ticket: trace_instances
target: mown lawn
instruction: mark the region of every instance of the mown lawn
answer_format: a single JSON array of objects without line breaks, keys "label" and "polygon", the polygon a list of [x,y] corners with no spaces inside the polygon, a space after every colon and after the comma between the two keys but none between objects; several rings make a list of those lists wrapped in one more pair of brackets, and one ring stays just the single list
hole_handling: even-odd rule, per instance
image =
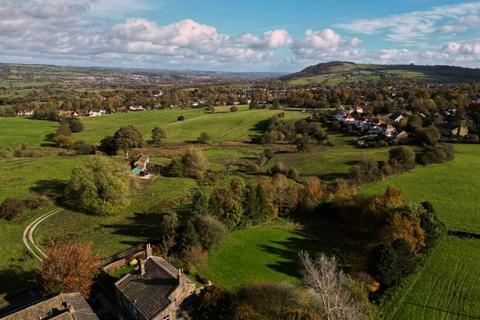
[{"label": "mown lawn", "polygon": [[[206,114],[203,108],[197,109],[187,109],[157,110],[141,112],[118,113],[95,118],[87,118],[83,119],[85,126],[85,131],[74,135],[74,138],[78,140],[84,140],[91,143],[97,143],[107,135],[112,135],[121,127],[127,125],[134,125],[141,131],[146,139],[150,139],[151,130],[156,126],[164,126],[167,130],[167,142],[192,141],[196,140],[201,132],[207,132],[211,137],[213,141],[242,141],[249,140],[250,136],[257,133],[255,126],[261,121],[281,112],[277,110],[250,110],[245,106],[241,106],[238,112],[228,112],[226,107],[221,108],[217,108],[217,112],[213,114]],[[288,111],[286,114],[286,119],[292,118],[295,119],[305,118],[307,116],[299,112],[292,112]],[[177,117],[181,115],[185,116],[185,120],[181,121],[177,121]]]},{"label": "mown lawn", "polygon": [[40,120],[36,120],[20,117],[0,117],[0,147],[7,148],[19,148],[22,144],[32,147],[38,147],[45,143],[49,144],[49,142],[44,140],[47,134],[54,133],[58,126],[58,122]]}]

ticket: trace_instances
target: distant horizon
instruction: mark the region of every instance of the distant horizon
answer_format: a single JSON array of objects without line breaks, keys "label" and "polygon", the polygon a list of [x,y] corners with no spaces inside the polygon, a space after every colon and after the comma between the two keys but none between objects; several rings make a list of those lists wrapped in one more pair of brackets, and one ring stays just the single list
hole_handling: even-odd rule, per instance
[{"label": "distant horizon", "polygon": [[0,60],[7,63],[69,65],[78,66],[127,67],[172,70],[206,70],[230,72],[253,72],[275,72],[290,73],[321,61],[341,60],[380,64],[452,65],[475,68],[480,67],[480,1],[437,0],[381,1],[330,0],[262,1],[247,0],[240,2],[213,0],[23,0],[1,0],[0,5]]},{"label": "distant horizon", "polygon": [[409,66],[411,65],[421,67],[451,67],[480,70],[480,67],[471,67],[458,65],[438,64],[422,64],[400,63],[390,64],[357,62],[344,60],[332,60],[310,64],[299,69],[291,71],[251,71],[247,70],[243,71],[218,70],[196,69],[183,69],[143,67],[108,66],[96,65],[79,65],[65,64],[43,63],[26,63],[4,62],[0,61],[0,64],[9,65],[32,66],[40,66],[64,68],[74,68],[91,69],[95,68],[104,69],[140,70],[142,71],[189,72],[198,72],[228,74],[263,74],[282,75],[286,75],[299,72],[309,67],[321,64],[325,64],[333,62],[348,63],[352,63],[358,65],[367,65],[390,66]]}]

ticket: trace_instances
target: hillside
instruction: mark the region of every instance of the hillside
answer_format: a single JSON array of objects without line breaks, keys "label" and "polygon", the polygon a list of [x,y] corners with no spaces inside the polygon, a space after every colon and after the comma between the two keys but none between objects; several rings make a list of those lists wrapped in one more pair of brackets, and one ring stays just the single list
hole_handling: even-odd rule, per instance
[{"label": "hillside", "polygon": [[293,85],[316,84],[314,83],[335,84],[362,81],[371,81],[390,80],[413,79],[422,81],[443,82],[465,82],[480,81],[480,69],[475,69],[452,66],[433,66],[409,65],[386,65],[364,64],[357,64],[352,62],[332,61],[333,62],[322,63],[308,67],[299,72],[287,75],[279,78]]}]

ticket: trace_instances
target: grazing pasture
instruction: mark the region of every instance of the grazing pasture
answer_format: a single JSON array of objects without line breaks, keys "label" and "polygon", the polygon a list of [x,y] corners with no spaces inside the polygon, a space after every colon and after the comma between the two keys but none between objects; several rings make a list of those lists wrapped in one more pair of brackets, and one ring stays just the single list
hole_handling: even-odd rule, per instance
[{"label": "grazing pasture", "polygon": [[7,148],[18,148],[24,145],[31,147],[39,147],[43,144],[50,144],[45,139],[48,134],[55,132],[58,126],[57,122],[41,120],[36,120],[20,117],[0,117],[0,147]]},{"label": "grazing pasture", "polygon": [[[256,126],[259,122],[279,113],[279,110],[250,110],[245,106],[241,106],[238,112],[232,112],[228,111],[228,107],[217,108],[215,113],[205,113],[204,108],[194,109],[155,110],[140,112],[118,113],[95,118],[84,118],[85,132],[74,134],[74,138],[78,140],[84,140],[91,143],[97,143],[107,135],[113,135],[118,128],[127,125],[134,125],[140,130],[146,139],[149,139],[151,130],[156,126],[164,126],[167,130],[167,142],[195,141],[202,132],[207,132],[211,137],[213,141],[242,141],[249,140],[251,135],[256,134]],[[286,111],[286,118],[297,119],[305,118],[308,116],[300,112]],[[186,119],[180,122],[176,119],[182,114]]]},{"label": "grazing pasture", "polygon": [[[478,261],[480,260],[480,240],[448,236],[440,241],[430,254],[426,257],[425,265],[413,275],[407,278],[404,284],[395,290],[390,297],[385,298],[382,304],[382,309],[387,319],[396,320],[417,319],[421,320],[440,319],[475,319],[480,318],[480,303],[478,299],[480,295],[480,270]],[[480,145],[455,145],[456,157],[452,162],[435,165],[425,168],[418,168],[402,175],[388,179],[365,188],[364,192],[370,194],[380,193],[388,185],[394,185],[400,188],[413,201],[420,201],[427,200],[432,202],[442,221],[446,223],[449,230],[461,231],[480,234],[480,217],[478,199],[480,199],[480,181],[477,176],[480,169]]]}]

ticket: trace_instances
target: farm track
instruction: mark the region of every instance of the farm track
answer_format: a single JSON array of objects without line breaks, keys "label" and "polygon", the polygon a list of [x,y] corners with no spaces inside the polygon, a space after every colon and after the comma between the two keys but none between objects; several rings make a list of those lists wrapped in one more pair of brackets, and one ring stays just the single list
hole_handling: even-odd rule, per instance
[{"label": "farm track", "polygon": [[48,212],[44,214],[37,218],[27,226],[23,234],[22,239],[24,244],[33,257],[39,261],[44,261],[42,260],[48,257],[45,254],[41,249],[35,242],[33,238],[33,234],[35,230],[43,221],[56,214],[63,210],[58,208]]}]

